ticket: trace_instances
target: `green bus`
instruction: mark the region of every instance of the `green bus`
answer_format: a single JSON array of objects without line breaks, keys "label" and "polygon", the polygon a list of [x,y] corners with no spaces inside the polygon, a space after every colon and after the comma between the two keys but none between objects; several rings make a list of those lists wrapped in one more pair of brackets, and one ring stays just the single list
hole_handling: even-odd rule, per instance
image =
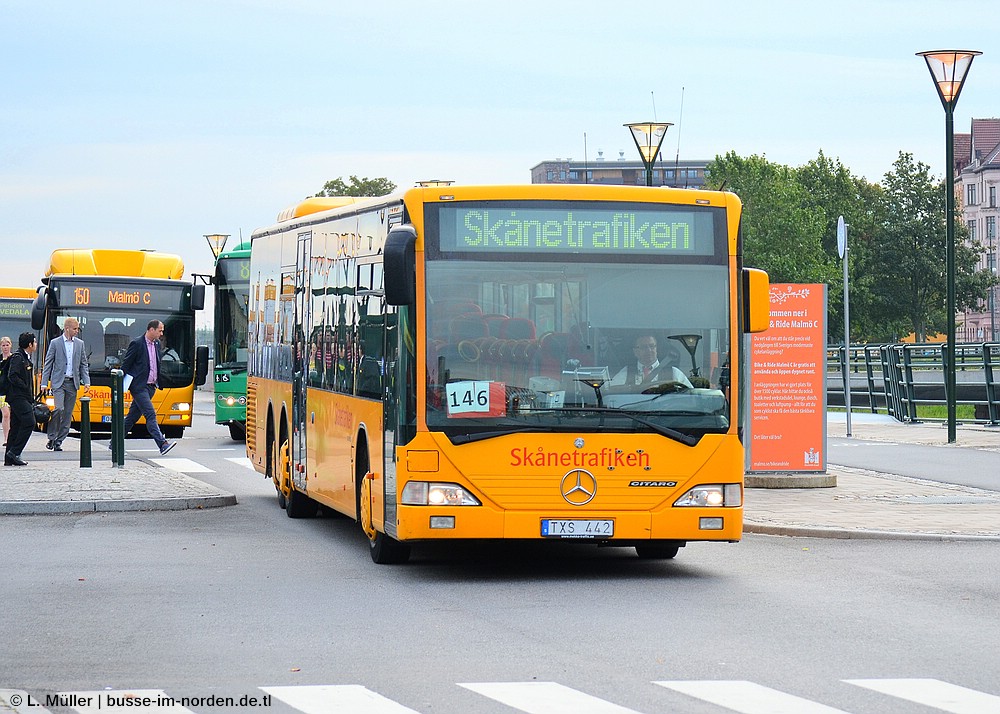
[{"label": "green bus", "polygon": [[219,254],[216,263],[214,279],[214,384],[215,422],[229,426],[231,438],[240,442],[246,439],[246,412],[248,311],[250,267],[250,243],[248,239],[234,247]]}]

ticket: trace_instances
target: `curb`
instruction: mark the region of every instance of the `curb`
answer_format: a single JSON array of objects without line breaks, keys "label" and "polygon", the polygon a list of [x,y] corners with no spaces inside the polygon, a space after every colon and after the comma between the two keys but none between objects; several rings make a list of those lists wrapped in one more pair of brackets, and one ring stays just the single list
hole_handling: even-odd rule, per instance
[{"label": "curb", "polygon": [[47,515],[104,512],[147,511],[168,511],[213,508],[236,505],[237,501],[236,496],[232,494],[214,496],[166,498],[80,501],[44,501],[0,502],[0,515]]},{"label": "curb", "polygon": [[750,522],[745,520],[743,529],[744,533],[781,536],[840,539],[873,540],[903,540],[933,542],[970,541],[1000,542],[1000,535],[974,534],[958,534],[905,531],[890,531],[863,529],[851,529],[831,527],[781,526]]}]

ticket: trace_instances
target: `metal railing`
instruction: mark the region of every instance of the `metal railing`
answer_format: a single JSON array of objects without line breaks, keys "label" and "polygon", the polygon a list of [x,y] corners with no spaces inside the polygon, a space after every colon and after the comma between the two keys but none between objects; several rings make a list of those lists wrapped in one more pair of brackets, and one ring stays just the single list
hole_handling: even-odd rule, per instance
[{"label": "metal railing", "polygon": [[[935,419],[919,417],[917,407],[921,405],[946,405],[945,366],[946,352],[942,343],[893,343],[895,344],[836,346],[827,349],[827,397],[829,406],[844,405],[845,391],[850,384],[852,412],[860,410],[888,414],[902,422],[931,421]],[[1000,343],[956,344],[956,404],[973,405],[976,421],[1000,427]]]}]

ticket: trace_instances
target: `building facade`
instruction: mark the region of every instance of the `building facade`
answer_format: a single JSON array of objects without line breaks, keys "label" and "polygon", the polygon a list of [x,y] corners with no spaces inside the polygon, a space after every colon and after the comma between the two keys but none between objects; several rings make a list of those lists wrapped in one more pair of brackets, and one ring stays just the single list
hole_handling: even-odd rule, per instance
[{"label": "building facade", "polygon": [[[587,183],[621,185],[646,185],[645,166],[640,159],[625,159],[625,151],[620,151],[617,160],[606,160],[602,151],[598,151],[597,158],[588,160],[558,159],[544,161],[531,168],[531,184],[560,183]],[[687,188],[703,188],[705,184],[705,169],[709,160],[669,160],[660,158],[653,166],[653,185]]]},{"label": "building facade", "polygon": [[[970,134],[955,134],[955,170],[959,178],[956,182],[956,191],[960,191],[959,202],[970,239],[978,240],[984,247],[979,266],[996,276],[998,272],[997,255],[1000,244],[997,225],[1000,220],[1000,204],[997,199],[1000,188],[1000,118],[973,119]],[[958,342],[1000,342],[1000,286],[994,286],[976,310],[970,310],[959,316],[960,323],[956,337]]]}]

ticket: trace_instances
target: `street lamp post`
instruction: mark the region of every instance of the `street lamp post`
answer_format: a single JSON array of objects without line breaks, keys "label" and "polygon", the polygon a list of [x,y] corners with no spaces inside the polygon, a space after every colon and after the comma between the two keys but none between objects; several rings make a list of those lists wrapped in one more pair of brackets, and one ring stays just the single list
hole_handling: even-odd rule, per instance
[{"label": "street lamp post", "polygon": [[[998,342],[996,328],[996,292],[997,288],[995,285],[990,287],[988,303],[990,314],[990,342]],[[989,235],[990,245],[987,268],[995,278],[997,272],[997,255],[994,245],[995,235]]]},{"label": "street lamp post", "polygon": [[205,237],[213,253],[214,258],[218,258],[231,234],[208,234],[203,237]]},{"label": "street lamp post", "polygon": [[630,130],[645,167],[646,175],[646,186],[653,186],[652,168],[658,154],[667,130],[673,123],[641,122],[624,124]]},{"label": "street lamp post", "polygon": [[947,340],[945,359],[945,387],[947,407],[948,443],[956,443],[956,320],[954,219],[955,205],[954,180],[953,113],[966,77],[973,59],[982,52],[965,50],[937,50],[916,53],[924,58],[944,108],[946,117],[946,212]]}]

